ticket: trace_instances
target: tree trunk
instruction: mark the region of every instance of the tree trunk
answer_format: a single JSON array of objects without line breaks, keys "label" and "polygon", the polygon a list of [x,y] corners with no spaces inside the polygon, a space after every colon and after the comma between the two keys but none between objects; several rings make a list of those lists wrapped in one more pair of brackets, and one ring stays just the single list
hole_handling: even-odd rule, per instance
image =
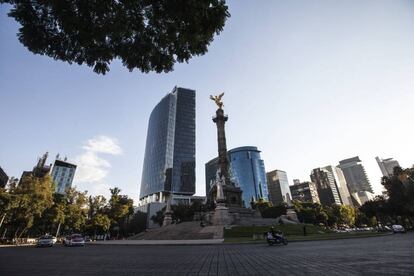
[{"label": "tree trunk", "polygon": [[5,218],[7,213],[4,213],[4,214],[0,222],[0,230],[1,228],[1,227]]},{"label": "tree trunk", "polygon": [[58,227],[56,233],[56,239],[58,237],[60,230],[61,224],[59,221]]},{"label": "tree trunk", "polygon": [[18,233],[20,227],[17,227],[16,232],[15,230],[14,238],[18,237],[17,236],[17,232]]},{"label": "tree trunk", "polygon": [[25,227],[21,232],[18,238],[20,239],[23,234],[27,229],[27,227]]}]

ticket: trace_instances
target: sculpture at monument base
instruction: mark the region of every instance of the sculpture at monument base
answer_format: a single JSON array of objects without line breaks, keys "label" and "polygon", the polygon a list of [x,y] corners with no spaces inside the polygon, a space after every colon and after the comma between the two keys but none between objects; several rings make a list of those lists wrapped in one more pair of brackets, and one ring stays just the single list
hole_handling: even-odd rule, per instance
[{"label": "sculpture at monument base", "polygon": [[166,209],[164,214],[163,227],[172,224],[172,212],[173,214],[171,207],[171,195],[170,195],[167,201]]},{"label": "sculpture at monument base", "polygon": [[212,224],[215,225],[228,225],[232,223],[232,220],[229,214],[229,210],[226,206],[226,201],[225,196],[223,190],[223,185],[225,185],[225,177],[223,176],[220,177],[221,174],[220,167],[217,171],[216,175],[216,179],[214,180],[214,184],[216,188],[216,206],[212,219]]},{"label": "sculpture at monument base", "polygon": [[287,213],[286,215],[288,219],[297,223],[299,223],[299,220],[295,211],[293,208],[289,208],[287,209]]},{"label": "sculpture at monument base", "polygon": [[299,222],[299,218],[298,220],[297,215],[294,209],[292,201],[288,193],[286,196],[287,200],[287,204],[286,219],[293,222],[294,224],[298,224]]}]

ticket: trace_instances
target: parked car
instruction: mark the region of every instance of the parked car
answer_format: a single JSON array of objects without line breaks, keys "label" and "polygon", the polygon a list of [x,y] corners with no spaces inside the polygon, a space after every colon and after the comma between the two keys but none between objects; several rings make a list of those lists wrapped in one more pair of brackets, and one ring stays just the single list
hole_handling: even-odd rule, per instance
[{"label": "parked car", "polygon": [[36,243],[36,247],[52,247],[55,242],[54,241],[54,237],[50,236],[42,236],[38,238]]},{"label": "parked car", "polygon": [[84,246],[85,244],[85,240],[81,234],[71,234],[73,235],[66,236],[64,240],[63,239],[63,244],[66,246]]},{"label": "parked car", "polygon": [[392,225],[393,234],[394,233],[406,233],[406,232],[405,228],[401,225]]}]

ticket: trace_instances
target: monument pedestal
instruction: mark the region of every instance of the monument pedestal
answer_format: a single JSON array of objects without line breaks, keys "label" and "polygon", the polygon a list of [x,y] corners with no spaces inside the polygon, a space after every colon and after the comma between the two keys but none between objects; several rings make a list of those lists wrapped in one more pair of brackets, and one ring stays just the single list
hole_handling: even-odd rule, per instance
[{"label": "monument pedestal", "polygon": [[165,213],[164,219],[163,222],[163,226],[162,224],[163,228],[165,226],[171,225],[172,223],[172,213]]},{"label": "monument pedestal", "polygon": [[231,217],[230,217],[228,208],[226,207],[224,203],[218,203],[215,209],[214,214],[212,218],[212,221],[213,225],[230,225],[232,221],[231,222]]},{"label": "monument pedestal", "polygon": [[288,219],[297,223],[299,223],[299,221],[297,217],[297,215],[293,208],[288,208],[286,212],[286,215]]},{"label": "monument pedestal", "polygon": [[[224,202],[226,206],[231,207],[242,207],[243,205],[242,196],[242,192],[240,188],[233,185],[223,185],[222,189],[223,189],[224,198]],[[210,191],[210,195],[209,196],[210,200],[217,198],[217,186],[213,186]]]},{"label": "monument pedestal", "polygon": [[172,224],[172,212],[173,214],[171,207],[171,198],[172,197],[168,198],[167,203],[166,210],[164,214],[163,227]]}]

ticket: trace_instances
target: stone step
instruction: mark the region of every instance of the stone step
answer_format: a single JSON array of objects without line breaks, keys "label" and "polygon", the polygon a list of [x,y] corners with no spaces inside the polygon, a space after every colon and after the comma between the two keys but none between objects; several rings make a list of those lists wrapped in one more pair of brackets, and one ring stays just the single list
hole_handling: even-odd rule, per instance
[{"label": "stone step", "polygon": [[150,231],[140,233],[134,236],[128,239],[135,240],[191,240],[212,239],[216,237],[221,238],[220,234],[216,227],[201,227],[199,222],[195,221],[196,222],[184,222],[179,224],[175,224],[155,229],[151,229]]}]

